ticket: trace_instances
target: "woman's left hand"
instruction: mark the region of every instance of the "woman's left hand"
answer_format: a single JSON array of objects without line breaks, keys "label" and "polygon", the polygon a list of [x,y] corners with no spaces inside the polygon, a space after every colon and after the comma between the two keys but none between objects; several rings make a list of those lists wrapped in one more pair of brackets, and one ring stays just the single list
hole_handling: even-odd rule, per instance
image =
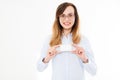
[{"label": "woman's left hand", "polygon": [[75,48],[76,49],[71,52],[75,54],[85,63],[89,62],[88,61],[88,59],[86,55],[85,54],[85,50],[81,47],[77,46],[79,45],[73,44],[73,48],[74,46]]}]

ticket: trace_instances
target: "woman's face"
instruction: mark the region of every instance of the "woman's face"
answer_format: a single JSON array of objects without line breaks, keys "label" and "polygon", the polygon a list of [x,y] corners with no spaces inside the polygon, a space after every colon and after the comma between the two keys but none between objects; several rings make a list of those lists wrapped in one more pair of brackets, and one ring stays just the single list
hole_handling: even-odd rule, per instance
[{"label": "woman's face", "polygon": [[63,15],[62,13],[59,17],[60,24],[62,25],[63,29],[71,29],[74,24],[75,20],[74,9],[72,6],[68,6],[63,13]]}]

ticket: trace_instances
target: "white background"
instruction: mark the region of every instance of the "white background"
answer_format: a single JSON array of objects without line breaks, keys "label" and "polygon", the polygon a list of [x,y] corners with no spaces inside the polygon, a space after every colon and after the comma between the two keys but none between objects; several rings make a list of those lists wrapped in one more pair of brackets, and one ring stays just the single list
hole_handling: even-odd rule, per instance
[{"label": "white background", "polygon": [[55,15],[55,12],[57,7],[60,3],[65,1],[69,1],[75,4],[78,10],[79,15],[81,22],[80,20],[81,33],[85,35],[89,40],[91,44],[92,49],[93,49],[96,62],[97,66],[97,72],[96,76],[90,76],[90,75],[86,73],[86,80],[120,80],[119,73],[120,75],[120,60],[119,56],[120,52],[120,40],[119,36],[120,32],[119,26],[120,28],[120,1],[118,0],[54,0],[44,1],[46,0],[40,1],[42,0],[0,0],[0,80],[50,80],[51,76],[51,63],[48,67],[44,72],[38,72],[36,68],[36,63],[38,59],[40,56],[40,49],[44,40],[47,35],[51,33],[51,31]]}]

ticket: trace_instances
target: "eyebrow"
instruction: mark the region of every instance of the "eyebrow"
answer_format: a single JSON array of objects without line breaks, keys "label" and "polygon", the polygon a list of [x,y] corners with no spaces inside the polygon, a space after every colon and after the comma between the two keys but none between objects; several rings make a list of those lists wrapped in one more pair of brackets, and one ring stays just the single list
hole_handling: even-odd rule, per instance
[{"label": "eyebrow", "polygon": [[[75,14],[73,13],[69,13],[66,15]],[[67,14],[63,14],[61,15],[65,15]]]}]

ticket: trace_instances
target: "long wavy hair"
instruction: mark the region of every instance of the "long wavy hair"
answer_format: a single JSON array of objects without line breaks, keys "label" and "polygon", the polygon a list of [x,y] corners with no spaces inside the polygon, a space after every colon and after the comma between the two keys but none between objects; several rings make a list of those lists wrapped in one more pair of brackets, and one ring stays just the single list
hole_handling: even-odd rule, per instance
[{"label": "long wavy hair", "polygon": [[74,9],[75,21],[72,27],[71,34],[72,32],[72,39],[73,43],[75,43],[76,44],[80,42],[80,37],[81,39],[79,31],[79,17],[76,6],[74,4],[66,2],[65,2],[61,4],[57,7],[56,14],[54,24],[53,23],[52,35],[50,43],[50,47],[51,46],[57,45],[62,43],[61,40],[63,28],[60,24],[59,19],[59,17],[62,13],[63,15],[63,13],[68,6],[72,6]]}]

